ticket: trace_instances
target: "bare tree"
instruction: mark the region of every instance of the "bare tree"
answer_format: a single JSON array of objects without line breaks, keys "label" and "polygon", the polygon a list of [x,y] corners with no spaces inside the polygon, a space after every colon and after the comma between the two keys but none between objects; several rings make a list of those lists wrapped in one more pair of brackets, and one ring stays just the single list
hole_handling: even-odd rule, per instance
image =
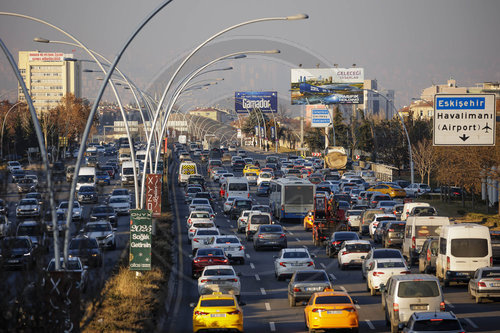
[{"label": "bare tree", "polygon": [[430,180],[431,174],[435,169],[437,165],[438,161],[438,154],[436,150],[429,139],[424,139],[420,141],[415,145],[412,145],[413,154],[413,158],[414,164],[418,172],[421,177],[421,182],[423,183],[426,174],[427,176],[427,184],[430,185]]}]

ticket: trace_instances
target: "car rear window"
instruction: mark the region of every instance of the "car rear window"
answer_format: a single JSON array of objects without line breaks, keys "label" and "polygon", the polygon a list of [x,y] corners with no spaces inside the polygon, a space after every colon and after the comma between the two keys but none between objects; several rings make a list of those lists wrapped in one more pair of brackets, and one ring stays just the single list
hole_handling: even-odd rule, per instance
[{"label": "car rear window", "polygon": [[221,249],[211,248],[209,249],[198,249],[197,254],[199,256],[211,256],[209,255],[216,256],[223,256],[224,254],[223,250]]},{"label": "car rear window", "polygon": [[488,255],[488,244],[487,239],[474,238],[468,239],[451,239],[451,254],[455,257],[469,258],[472,257],[484,257]]},{"label": "car rear window", "polygon": [[316,304],[350,304],[352,303],[349,297],[341,295],[337,295],[335,296],[320,296],[316,298],[315,303]]},{"label": "car rear window", "polygon": [[405,267],[405,265],[402,261],[399,261],[395,262],[381,262],[377,263],[377,268],[401,268]]},{"label": "car rear window", "polygon": [[209,214],[207,213],[194,213],[190,216],[193,218],[210,218]]},{"label": "car rear window", "polygon": [[416,226],[415,228],[415,232],[416,238],[426,238],[434,236],[434,237],[438,237],[440,234],[442,226]]},{"label": "car rear window", "polygon": [[233,276],[234,274],[233,270],[231,269],[208,269],[206,270],[205,271],[204,276],[217,276],[228,275]]},{"label": "car rear window", "polygon": [[423,297],[436,297],[440,295],[439,287],[436,281],[418,281],[412,280],[414,281],[403,281],[399,283],[398,293],[398,297],[404,298]]},{"label": "car rear window", "polygon": [[301,251],[295,251],[291,252],[286,252],[283,254],[283,258],[291,259],[292,258],[309,258],[309,256],[307,252]]},{"label": "car rear window", "polygon": [[482,273],[482,278],[500,278],[500,269],[496,270],[484,270]]},{"label": "car rear window", "polygon": [[259,232],[283,232],[283,228],[282,230],[281,226],[270,225],[268,226],[261,226],[259,230],[261,231]]},{"label": "car rear window", "polygon": [[215,227],[213,223],[195,223],[194,222],[193,227],[198,228],[211,228]]},{"label": "car rear window", "polygon": [[248,184],[246,183],[230,183],[229,186],[228,190],[231,191],[248,191]]},{"label": "car rear window", "polygon": [[210,300],[201,300],[200,305],[200,306],[205,307],[234,307],[235,305],[234,299],[214,299]]},{"label": "car rear window", "polygon": [[346,246],[346,250],[349,252],[353,252],[357,253],[362,252],[369,252],[371,249],[371,245],[369,244],[349,244],[347,245]]},{"label": "car rear window", "polygon": [[453,331],[458,330],[456,331],[462,330],[461,326],[457,320],[453,319],[446,319],[434,318],[427,320],[419,320],[414,322],[413,329],[415,331]]},{"label": "car rear window", "polygon": [[296,273],[295,280],[296,282],[309,281],[316,281],[327,282],[329,281],[327,276],[325,272],[318,272],[313,271],[309,272],[300,272]]},{"label": "car rear window", "polygon": [[236,206],[240,208],[241,207],[246,207],[251,208],[252,206],[252,201],[250,200],[236,200],[235,203]]},{"label": "car rear window", "polygon": [[358,240],[359,238],[359,236],[355,233],[337,233],[334,235],[334,239],[335,241],[344,240]]},{"label": "car rear window", "polygon": [[382,250],[380,251],[374,251],[373,256],[373,258],[377,259],[378,258],[401,258],[401,254],[399,250]]},{"label": "car rear window", "polygon": [[237,238],[231,237],[225,237],[223,238],[217,238],[216,243],[220,244],[231,243],[239,243],[239,240]]},{"label": "car rear window", "polygon": [[196,234],[197,236],[212,235],[219,235],[219,234],[218,230],[208,230],[198,229]]},{"label": "car rear window", "polygon": [[392,223],[388,226],[389,232],[393,232],[393,231],[397,232],[401,232],[404,231],[405,227],[405,223]]},{"label": "car rear window", "polygon": [[251,220],[251,224],[270,224],[270,220],[269,216],[265,215],[252,215]]}]

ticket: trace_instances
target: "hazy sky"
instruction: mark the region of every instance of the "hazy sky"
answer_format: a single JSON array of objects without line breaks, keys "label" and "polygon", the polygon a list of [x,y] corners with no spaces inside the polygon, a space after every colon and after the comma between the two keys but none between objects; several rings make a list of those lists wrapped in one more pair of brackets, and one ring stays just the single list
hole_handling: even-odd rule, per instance
[{"label": "hazy sky", "polygon": [[[429,0],[410,1],[400,0],[389,1],[281,0],[174,0],[153,19],[130,46],[119,66],[140,88],[159,92],[174,63],[183,55],[220,30],[241,22],[257,18],[283,16],[306,13],[311,17],[307,20],[263,22],[240,28],[220,37],[189,63],[190,70],[225,54],[246,50],[280,49],[283,53],[272,56],[257,56],[225,63],[221,67],[232,65],[234,69],[225,73],[207,75],[206,79],[224,77],[224,81],[197,95],[195,99],[185,103],[209,105],[221,97],[234,95],[234,90],[278,90],[282,103],[289,102],[290,67],[332,66],[349,67],[354,63],[365,69],[365,79],[378,79],[379,89],[394,89],[396,93],[396,106],[409,104],[412,97],[419,97],[421,90],[433,84],[443,84],[451,77],[455,78],[460,86],[469,86],[486,81],[500,81],[500,0],[485,1]],[[25,14],[45,20],[69,32],[90,48],[99,52],[112,60],[125,41],[146,15],[162,2],[155,0],[1,0],[0,11]],[[14,17],[0,16],[0,36],[17,61],[19,50],[59,51],[69,53],[75,48],[59,45],[32,43],[33,37],[42,37],[54,40],[69,40],[64,35],[41,24]],[[6,93],[11,100],[16,98],[16,81],[3,53],[0,59],[0,95],[3,99]],[[84,73],[84,95],[92,100],[96,94],[100,83],[95,80],[96,74]],[[82,50],[76,50],[73,55],[80,59],[89,59]],[[96,68],[90,64],[85,64],[83,68]]]}]

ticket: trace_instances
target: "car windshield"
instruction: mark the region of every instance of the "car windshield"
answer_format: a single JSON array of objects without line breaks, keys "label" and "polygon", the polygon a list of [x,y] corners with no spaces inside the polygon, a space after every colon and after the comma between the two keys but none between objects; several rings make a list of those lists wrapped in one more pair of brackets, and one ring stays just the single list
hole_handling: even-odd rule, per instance
[{"label": "car windshield", "polygon": [[350,304],[352,303],[349,297],[348,296],[340,295],[334,295],[330,296],[322,296],[316,297],[315,302],[315,304]]},{"label": "car windshield", "polygon": [[201,300],[200,302],[200,306],[203,307],[234,307],[235,305],[234,299],[211,299],[207,300]]},{"label": "car windshield", "polygon": [[127,203],[130,201],[127,198],[123,197],[112,197],[109,199],[109,203]]},{"label": "car windshield", "polygon": [[253,224],[270,224],[270,219],[268,215],[252,215],[251,220],[250,222]]},{"label": "car windshield", "polygon": [[281,226],[273,225],[266,225],[260,227],[259,230],[262,233],[267,232],[278,233],[283,232],[283,230]]},{"label": "car windshield", "polygon": [[347,252],[353,252],[357,253],[362,252],[369,252],[371,249],[371,245],[369,244],[347,244],[345,248],[346,248]]},{"label": "car windshield", "polygon": [[454,319],[450,319],[432,318],[433,319],[421,320],[415,321],[413,327],[413,331],[430,331],[434,332],[443,331],[462,331],[461,325],[460,325],[459,321]]},{"label": "car windshield", "polygon": [[327,276],[325,272],[323,271],[311,271],[309,272],[297,272],[295,278],[295,282],[310,281],[323,282],[327,282],[329,281]]},{"label": "car windshield", "polygon": [[93,248],[98,248],[98,244],[96,240],[95,239],[83,238],[77,238],[79,239],[74,239],[70,242],[69,247],[70,250],[80,249]]},{"label": "car windshield", "polygon": [[13,238],[9,239],[3,239],[1,242],[2,248],[21,249],[25,249],[29,247],[29,242],[27,239],[19,238]]},{"label": "car windshield", "polygon": [[80,186],[79,192],[94,192],[94,188],[90,186],[82,186],[81,188]]},{"label": "car windshield", "polygon": [[204,276],[234,276],[234,273],[232,269],[206,269],[204,272]]},{"label": "car windshield", "polygon": [[197,251],[197,255],[200,256],[222,256],[224,255],[224,251],[221,249],[213,248],[210,248],[206,249],[200,249]]},{"label": "car windshield", "polygon": [[20,201],[20,205],[37,205],[38,203],[36,199],[23,199]]},{"label": "car windshield", "polygon": [[307,252],[303,251],[288,251],[283,253],[283,258],[291,259],[294,258],[309,258],[309,256]]},{"label": "car windshield", "polygon": [[110,231],[112,230],[110,224],[96,223],[98,224],[87,224],[84,228],[84,232],[93,232]]},{"label": "car windshield", "polygon": [[399,283],[398,297],[404,298],[427,297],[436,297],[440,295],[440,292],[438,284],[436,281],[432,281],[418,280],[417,281],[413,280],[414,281],[403,281]]},{"label": "car windshield", "polygon": [[20,224],[22,225],[19,225],[17,233],[18,236],[38,236],[42,235],[42,232],[39,226],[35,224],[31,225],[26,225]]},{"label": "car windshield", "polygon": [[231,237],[218,237],[216,241],[217,244],[222,244],[227,243],[225,244],[231,243],[236,244],[234,243],[239,243],[239,240],[237,238]]},{"label": "car windshield", "polygon": [[401,268],[405,267],[405,264],[401,261],[394,261],[389,262],[378,262],[377,264],[377,268]]},{"label": "car windshield", "polygon": [[[61,202],[59,208],[62,209],[67,209],[69,204],[67,201],[63,201],[65,202]],[[79,203],[75,201],[73,205],[73,208],[80,208]]]},{"label": "car windshield", "polygon": [[398,250],[389,250],[388,249],[384,250],[374,251],[373,256],[373,258],[377,259],[378,258],[401,258],[401,252]]}]

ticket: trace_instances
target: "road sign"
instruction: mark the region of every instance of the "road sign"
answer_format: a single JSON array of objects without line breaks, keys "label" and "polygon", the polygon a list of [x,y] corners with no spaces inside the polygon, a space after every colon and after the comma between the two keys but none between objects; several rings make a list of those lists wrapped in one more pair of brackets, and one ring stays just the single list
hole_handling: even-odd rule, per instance
[{"label": "road sign", "polygon": [[146,174],[146,209],[152,211],[152,217],[159,217],[161,214],[161,174]]},{"label": "road sign", "polygon": [[467,94],[463,95],[445,94],[436,94],[434,104],[435,108],[434,113],[434,117],[433,144],[437,146],[491,146],[495,145],[496,115],[495,108],[495,94]]},{"label": "road sign", "polygon": [[151,270],[151,246],[152,240],[151,236],[152,228],[152,222],[151,211],[147,210],[135,209],[130,211],[131,222],[130,223],[130,246],[129,265],[129,269],[137,271],[142,270]]},{"label": "road sign", "polygon": [[241,129],[237,129],[237,137],[238,139],[242,138],[242,133]]},{"label": "road sign", "polygon": [[314,109],[312,110],[311,111],[311,127],[329,127],[327,126],[331,123],[330,114],[330,113],[328,109]]}]

